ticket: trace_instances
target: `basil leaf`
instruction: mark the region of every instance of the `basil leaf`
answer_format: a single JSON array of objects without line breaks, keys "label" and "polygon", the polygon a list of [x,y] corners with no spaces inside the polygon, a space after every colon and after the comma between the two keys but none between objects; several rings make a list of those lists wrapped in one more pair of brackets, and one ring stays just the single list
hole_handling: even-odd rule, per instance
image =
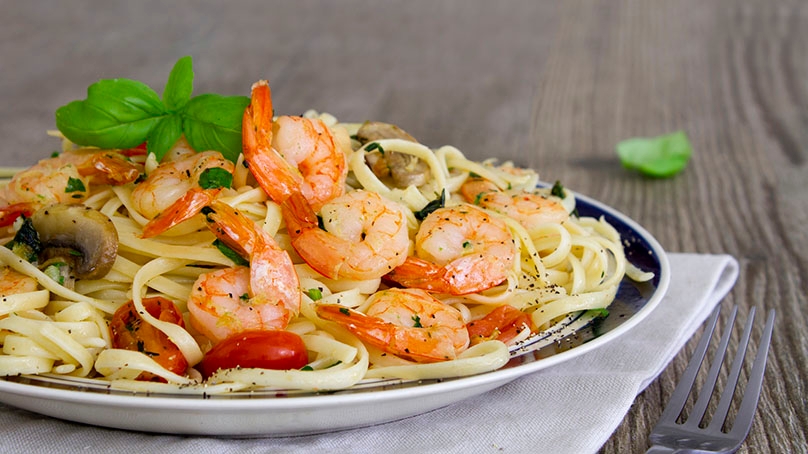
[{"label": "basil leaf", "polygon": [[147,150],[148,153],[153,153],[159,162],[174,145],[182,134],[182,118],[177,115],[171,115],[160,118],[158,123],[152,130],[146,140]]},{"label": "basil leaf", "polygon": [[184,107],[191,98],[193,87],[194,73],[192,67],[192,60],[190,56],[186,56],[181,58],[177,61],[170,74],[163,94],[163,101],[167,109],[171,111],[176,111]]},{"label": "basil leaf", "polygon": [[652,138],[634,138],[619,142],[616,150],[624,167],[637,170],[644,175],[661,178],[670,177],[682,171],[686,166],[692,154],[692,148],[687,136],[682,130],[674,133]]},{"label": "basil leaf", "polygon": [[212,94],[204,94],[195,97],[188,102],[184,110],[185,116],[183,127],[186,138],[191,146],[197,151],[215,150],[221,152],[225,158],[235,162],[242,148],[242,140],[241,129],[243,113],[250,101],[249,97],[239,96],[223,96]]},{"label": "basil leaf", "polygon": [[232,186],[233,175],[225,169],[217,167],[205,169],[200,175],[198,181],[200,187],[204,189],[229,188]]},{"label": "basil leaf", "polygon": [[143,83],[127,79],[108,79],[99,81],[88,88],[87,99],[70,103],[56,110],[56,126],[69,140],[80,145],[91,145],[103,148],[131,148],[143,142],[165,112],[161,100],[153,90]]}]

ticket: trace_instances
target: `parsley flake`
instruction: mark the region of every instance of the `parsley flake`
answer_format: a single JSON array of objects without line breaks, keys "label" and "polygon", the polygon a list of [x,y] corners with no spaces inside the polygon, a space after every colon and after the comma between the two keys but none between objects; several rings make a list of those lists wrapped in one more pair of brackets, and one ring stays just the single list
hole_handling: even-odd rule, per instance
[{"label": "parsley flake", "polygon": [[77,178],[69,177],[67,184],[65,188],[65,193],[76,192],[86,192],[86,188],[82,180]]}]

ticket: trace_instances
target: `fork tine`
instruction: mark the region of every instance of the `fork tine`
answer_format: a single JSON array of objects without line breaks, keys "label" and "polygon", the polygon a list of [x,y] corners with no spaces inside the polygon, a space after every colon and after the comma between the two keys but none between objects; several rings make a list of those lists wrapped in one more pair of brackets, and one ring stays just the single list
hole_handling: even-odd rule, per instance
[{"label": "fork tine", "polygon": [[729,434],[742,440],[747,436],[752,425],[762,386],[775,318],[775,311],[770,309],[764,328],[755,358],[744,393],[744,397],[742,401],[732,429]]},{"label": "fork tine", "polygon": [[743,365],[746,352],[756,312],[756,308],[752,307],[750,311],[746,324],[735,354],[724,390],[721,395],[720,400],[710,423],[707,429],[716,429],[720,430],[725,421],[735,392],[740,371]]},{"label": "fork tine", "polygon": [[705,330],[696,348],[690,361],[661,416],[659,421],[675,421],[681,412],[686,402],[693,384],[700,368],[716,325],[720,309],[717,305],[705,326]]},{"label": "fork tine", "polygon": [[685,426],[698,427],[702,420],[715,388],[715,384],[723,363],[737,312],[737,306],[734,306],[728,319],[726,328],[723,333],[720,339],[719,345],[716,351],[705,382],[703,385],[696,402],[687,419]]}]

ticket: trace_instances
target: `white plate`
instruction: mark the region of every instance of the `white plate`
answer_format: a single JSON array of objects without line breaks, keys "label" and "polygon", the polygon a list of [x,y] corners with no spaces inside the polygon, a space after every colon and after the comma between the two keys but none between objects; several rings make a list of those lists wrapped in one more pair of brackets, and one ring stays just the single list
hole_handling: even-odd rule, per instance
[{"label": "white plate", "polygon": [[642,269],[656,273],[653,281],[640,284],[624,279],[615,301],[609,308],[609,317],[593,321],[580,314],[568,317],[557,332],[535,337],[512,349],[512,360],[500,370],[463,378],[409,382],[382,380],[361,383],[348,390],[325,393],[244,392],[218,396],[196,396],[137,394],[109,390],[102,381],[58,376],[29,376],[0,378],[0,402],[45,415],[93,425],[147,432],[225,436],[283,436],[329,432],[381,423],[424,413],[501,386],[519,377],[560,363],[597,348],[622,335],[651,312],[663,297],[669,283],[670,273],[667,257],[658,242],[638,224],[611,208],[585,197],[576,196],[580,216],[603,216],[620,232],[628,260]]}]

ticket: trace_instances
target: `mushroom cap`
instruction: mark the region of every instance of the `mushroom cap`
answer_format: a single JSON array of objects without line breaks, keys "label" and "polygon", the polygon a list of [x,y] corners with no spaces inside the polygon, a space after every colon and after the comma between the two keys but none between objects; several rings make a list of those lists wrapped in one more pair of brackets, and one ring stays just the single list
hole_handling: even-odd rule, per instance
[{"label": "mushroom cap", "polygon": [[82,205],[54,204],[41,209],[34,213],[31,218],[32,223],[39,235],[42,248],[39,260],[44,261],[57,257],[71,265],[73,274],[79,279],[97,279],[106,275],[111,269],[117,256],[118,244],[118,235],[111,218],[92,208]]}]

